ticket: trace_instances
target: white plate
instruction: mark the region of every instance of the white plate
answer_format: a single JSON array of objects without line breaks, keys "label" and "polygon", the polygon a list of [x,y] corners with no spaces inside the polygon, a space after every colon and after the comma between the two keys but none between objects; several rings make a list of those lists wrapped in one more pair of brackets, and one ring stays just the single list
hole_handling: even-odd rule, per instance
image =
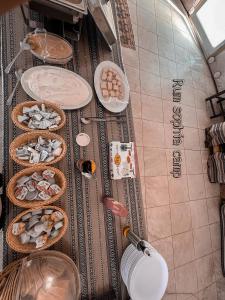
[{"label": "white plate", "polygon": [[90,141],[90,137],[85,133],[79,133],[76,137],[76,141],[79,146],[84,147],[89,145]]},{"label": "white plate", "polygon": [[[119,66],[114,63],[110,61],[102,61],[97,67],[95,71],[94,80],[95,89],[99,100],[104,107],[111,112],[116,113],[122,112],[127,106],[129,102],[129,96],[130,90],[127,78]],[[109,97],[109,101],[106,101],[102,95],[102,93],[100,87],[101,78],[102,70],[105,68],[111,68],[115,70],[119,75],[121,78],[124,85],[124,99],[120,101],[121,100],[115,100]]]},{"label": "white plate", "polygon": [[[59,105],[62,109],[67,110],[79,109],[80,108],[87,105],[91,101],[93,96],[91,87],[87,81],[77,74],[69,70],[58,67],[47,65],[39,66],[30,68],[23,73],[21,80],[21,84],[25,92],[31,97],[35,100],[40,101],[46,100],[55,104]],[[68,87],[64,92],[71,91],[72,87],[74,89],[73,93],[71,92],[70,97],[72,97],[72,101],[66,100],[59,95],[59,91],[57,97],[44,97],[40,94],[36,93],[32,90],[31,84],[34,86],[39,87],[38,83],[34,80],[32,81],[35,77],[41,74],[46,74],[48,71],[48,80],[43,84],[45,85],[41,84],[41,90],[50,91],[51,77],[50,73],[51,71],[57,74],[59,82],[57,85],[56,80],[52,78],[53,85],[59,86],[60,82],[60,78],[70,78],[71,82]],[[85,92],[85,97],[80,97],[79,93],[82,87]],[[79,96],[81,99],[77,99]],[[62,86],[65,88],[65,85]]]}]

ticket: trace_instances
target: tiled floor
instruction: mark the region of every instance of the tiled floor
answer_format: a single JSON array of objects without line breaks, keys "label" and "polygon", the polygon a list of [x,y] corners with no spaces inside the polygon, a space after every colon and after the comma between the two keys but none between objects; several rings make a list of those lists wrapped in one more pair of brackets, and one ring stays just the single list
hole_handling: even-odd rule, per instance
[{"label": "tiled floor", "polygon": [[[169,285],[164,299],[175,300],[196,299],[203,300],[225,300],[225,283],[220,268],[220,233],[218,208],[219,202],[219,185],[209,183],[206,172],[207,151],[204,147],[204,128],[210,124],[204,101],[206,97],[214,93],[214,86],[203,57],[195,43],[182,17],[164,0],[129,0],[129,4],[136,44],[136,51],[126,48],[122,49],[123,57],[130,86],[139,164],[148,231],[148,237],[153,246],[157,248],[167,261],[169,269]],[[172,117],[172,80],[176,78],[186,79],[182,91],[182,104],[184,131],[184,140],[180,148],[182,152],[182,178],[174,179],[170,173],[172,166],[172,129],[170,121]]]}]

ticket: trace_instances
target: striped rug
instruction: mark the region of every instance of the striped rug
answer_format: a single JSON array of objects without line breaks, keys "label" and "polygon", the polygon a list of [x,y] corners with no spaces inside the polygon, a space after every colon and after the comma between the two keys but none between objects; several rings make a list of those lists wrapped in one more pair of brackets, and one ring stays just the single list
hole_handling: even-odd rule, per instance
[{"label": "striped rug", "polygon": [[[64,160],[57,165],[64,173],[67,179],[68,187],[65,194],[56,204],[61,207],[67,212],[69,219],[69,228],[62,240],[55,245],[54,249],[64,252],[72,258],[79,268],[82,285],[82,299],[129,299],[120,275],[120,261],[122,254],[129,242],[121,234],[124,225],[130,224],[135,233],[144,238],[145,232],[144,219],[139,178],[116,181],[109,180],[108,149],[108,143],[114,140],[127,141],[134,141],[134,134],[132,114],[130,104],[126,110],[126,122],[121,125],[115,124],[106,124],[102,123],[89,125],[81,125],[80,116],[94,116],[103,117],[110,114],[102,106],[94,93],[91,103],[80,110],[66,112],[67,121],[65,127],[59,132],[64,138],[68,146],[68,151]],[[122,67],[119,41],[110,52],[96,29],[92,19],[86,18],[80,42],[71,42],[74,48],[74,58],[65,67],[79,74],[87,80],[93,88],[93,74],[98,64],[105,60],[111,60]],[[3,50],[2,65],[4,69],[18,51],[19,43],[23,38],[27,30],[24,26],[20,10],[15,10],[2,17],[2,44]],[[4,114],[5,134],[4,150],[5,172],[5,185],[14,174],[21,168],[9,158],[8,149],[11,141],[22,132],[13,125],[10,116],[12,108],[18,103],[29,99],[20,86],[13,100],[13,106],[9,109],[5,106]],[[21,55],[11,73],[3,77],[4,97],[5,102],[15,83],[14,71],[18,68],[28,69],[33,66],[42,65],[40,61],[27,52]],[[105,195],[112,196],[125,204],[129,210],[129,215],[127,219],[116,218],[108,211],[104,209],[100,199]],[[74,165],[75,161],[81,158],[88,159],[94,159],[97,165],[97,175],[95,180],[84,179]],[[22,210],[11,204],[5,197],[4,202],[4,209],[3,232],[5,232],[9,222]],[[10,250],[4,239],[3,260],[4,266],[22,256]],[[91,138],[91,142],[87,148],[81,149],[75,142],[75,137],[80,132],[86,132]],[[34,13],[32,17],[40,19],[38,15]]]}]

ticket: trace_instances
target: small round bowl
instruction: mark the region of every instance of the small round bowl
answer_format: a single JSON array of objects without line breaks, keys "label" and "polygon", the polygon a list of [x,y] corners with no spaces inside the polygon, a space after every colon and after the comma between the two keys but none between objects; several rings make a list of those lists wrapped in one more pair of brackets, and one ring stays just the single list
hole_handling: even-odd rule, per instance
[{"label": "small round bowl", "polygon": [[[65,156],[67,149],[67,148],[66,144],[64,140],[60,135],[46,131],[41,132],[43,131],[35,130],[37,131],[29,132],[25,133],[18,136],[12,141],[9,148],[9,152],[12,159],[17,163],[25,167],[29,167],[42,165],[51,165],[56,163],[60,161]],[[28,161],[24,161],[16,157],[16,149],[21,146],[21,145],[26,144],[32,140],[37,140],[40,135],[44,138],[50,139],[54,139],[58,140],[62,142],[62,149],[63,149],[61,154],[53,160],[49,162],[42,162],[35,164],[29,163]]]},{"label": "small round bowl", "polygon": [[[6,236],[6,240],[10,248],[17,252],[24,253],[30,253],[35,252],[46,249],[50,247],[61,239],[65,233],[67,229],[68,225],[68,218],[64,210],[56,206],[39,206],[38,208],[34,208],[26,210],[21,213],[14,218],[10,223],[7,229]],[[37,249],[36,250],[35,245],[34,243],[24,244],[24,245],[20,243],[19,237],[12,234],[12,230],[13,224],[19,222],[23,216],[30,212],[37,210],[38,209],[52,209],[56,211],[58,211],[62,213],[64,217],[64,226],[58,230],[60,231],[58,236],[54,238],[48,240],[44,246]]]},{"label": "small round bowl", "polygon": [[[36,167],[32,167],[24,169],[17,173],[12,177],[8,183],[6,192],[9,199],[14,205],[25,208],[34,208],[39,207],[45,205],[49,205],[53,203],[59,199],[65,192],[67,185],[66,179],[63,173],[58,169],[52,167],[46,166],[34,166]],[[25,200],[18,200],[15,196],[15,187],[19,178],[23,176],[27,176],[31,175],[35,172],[42,172],[47,169],[55,172],[56,185],[57,184],[60,186],[61,190],[58,194],[53,196],[48,200],[43,201],[37,200],[31,200],[33,201]]]},{"label": "small round bowl", "polygon": [[46,131],[52,131],[50,132],[56,131],[64,127],[66,120],[66,116],[63,110],[58,107],[57,105],[47,101],[27,101],[16,105],[11,114],[11,118],[14,124],[19,128],[25,131],[31,132],[35,131],[34,129],[30,128],[26,125],[22,123],[19,122],[17,118],[18,115],[22,115],[23,107],[31,107],[35,105],[41,106],[41,104],[45,104],[46,107],[52,109],[60,115],[61,119],[61,121],[57,128],[49,129],[41,130],[43,129],[37,129],[35,130]]}]

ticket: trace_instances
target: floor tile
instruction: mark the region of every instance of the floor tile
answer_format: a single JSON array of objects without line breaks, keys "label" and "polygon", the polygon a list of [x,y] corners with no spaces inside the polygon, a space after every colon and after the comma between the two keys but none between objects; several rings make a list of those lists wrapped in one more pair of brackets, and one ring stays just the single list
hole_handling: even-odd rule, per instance
[{"label": "floor tile", "polygon": [[191,106],[191,107],[195,108],[195,96],[193,86],[187,85],[189,84],[185,82],[182,89],[181,94],[182,94],[181,98],[181,100],[182,98],[181,103],[187,106]]},{"label": "floor tile", "polygon": [[[167,166],[168,174],[169,176],[173,176],[173,151],[176,151],[173,149],[168,149],[166,150],[167,160]],[[179,150],[181,155],[181,160],[182,160],[180,164],[181,177],[183,177],[186,172],[186,166],[184,150]]]},{"label": "floor tile", "polygon": [[173,36],[172,25],[163,19],[164,18],[158,17],[156,21],[157,31],[158,36],[165,38],[173,43]]},{"label": "floor tile", "polygon": [[198,129],[189,127],[185,127],[183,131],[184,137],[184,149],[195,150],[200,150],[200,146],[199,133]]},{"label": "floor tile", "polygon": [[190,204],[188,203],[178,203],[180,204],[175,204],[171,205],[171,215],[172,229],[172,233],[174,234],[178,234],[187,231],[191,230],[192,226],[191,213]]},{"label": "floor tile", "polygon": [[171,224],[170,207],[168,206],[164,206],[160,207],[150,208],[147,209],[148,223],[148,228],[149,240],[152,241],[160,239],[171,236]]},{"label": "floor tile", "polygon": [[195,96],[195,100],[196,108],[199,109],[205,110],[206,108],[206,104],[205,100],[207,97],[207,93],[204,91],[198,89],[194,89]]},{"label": "floor tile", "polygon": [[140,71],[140,78],[141,90],[143,94],[149,95],[157,97],[161,97],[161,92],[160,77],[151,73],[142,71]]},{"label": "floor tile", "polygon": [[212,250],[211,238],[210,233],[209,226],[204,226],[194,230],[193,233],[194,241],[195,257],[198,258],[208,254],[213,251]]},{"label": "floor tile", "polygon": [[164,258],[165,259],[169,269],[170,270],[174,268],[173,255],[173,249],[172,238],[170,237],[162,239],[161,239],[152,243],[152,245]]},{"label": "floor tile", "polygon": [[207,173],[207,163],[209,155],[209,151],[207,150],[202,150],[201,153],[202,167],[203,173]]},{"label": "floor tile", "polygon": [[217,294],[218,300],[221,300],[225,299],[225,282],[224,278],[216,282],[217,290]]},{"label": "floor tile", "polygon": [[138,26],[137,25],[133,23],[132,26],[134,37],[135,45],[138,46]]},{"label": "floor tile", "polygon": [[176,203],[185,202],[189,201],[189,196],[188,192],[187,179],[186,175],[182,175],[182,177],[180,178],[175,178],[171,176],[169,176],[168,183],[169,181],[169,186],[170,202],[172,203]]},{"label": "floor tile", "polygon": [[182,105],[183,117],[183,125],[189,127],[197,128],[197,121],[196,112],[195,108],[184,105]]},{"label": "floor tile", "polygon": [[188,184],[190,200],[194,200],[201,199],[205,198],[205,190],[204,179],[203,174],[198,174],[200,175],[188,175]]},{"label": "floor tile", "polygon": [[218,281],[222,279],[224,280],[224,279],[221,266],[221,250],[216,250],[218,251],[214,251],[212,255],[213,257],[213,267],[214,275],[214,279]]},{"label": "floor tile", "polygon": [[169,204],[169,202],[168,181],[167,176],[156,176],[152,177],[145,177],[146,200],[146,204],[147,208],[149,207],[153,207],[167,205]]},{"label": "floor tile", "polygon": [[141,7],[146,10],[148,10],[153,13],[155,12],[155,9],[154,0],[137,0],[137,6]]},{"label": "floor tile", "polygon": [[175,267],[177,267],[185,264],[192,261],[194,258],[194,249],[193,236],[192,231],[189,231],[184,233],[173,236],[174,259],[174,263]]},{"label": "floor tile", "polygon": [[140,76],[139,69],[136,69],[131,67],[127,65],[125,65],[126,74],[127,76],[130,88],[131,91],[133,92],[140,93]]},{"label": "floor tile", "polygon": [[138,26],[140,26],[155,33],[156,31],[156,22],[155,15],[152,13],[138,6],[137,9],[137,22]]},{"label": "floor tile", "polygon": [[219,184],[215,183],[210,183],[208,177],[208,175],[206,174],[204,174],[205,187],[206,191],[206,196],[207,198],[216,197],[220,195],[220,188]]},{"label": "floor tile", "polygon": [[196,110],[197,114],[198,128],[204,129],[210,126],[211,122],[208,115],[206,111],[201,109],[198,109]]},{"label": "floor tile", "polygon": [[174,270],[169,270],[169,276],[167,288],[165,293],[162,299],[163,300],[177,300],[176,293],[175,278],[175,274]]},{"label": "floor tile", "polygon": [[131,18],[132,23],[137,24],[137,12],[136,5],[130,1],[128,3],[130,16]]},{"label": "floor tile", "polygon": [[144,177],[140,177],[141,185],[142,198],[143,202],[144,209],[148,208],[146,206],[146,202],[145,197],[146,199],[145,194],[145,178]]},{"label": "floor tile", "polygon": [[159,98],[147,95],[142,94],[141,96],[142,110],[142,118],[146,120],[158,122],[163,122],[163,115],[162,100]]},{"label": "floor tile", "polygon": [[124,64],[130,66],[134,68],[139,69],[139,61],[138,48],[135,50],[129,48],[123,47],[122,48],[122,52]]},{"label": "floor tile", "polygon": [[188,51],[183,47],[176,45],[175,46],[175,53],[176,61],[179,63],[185,64],[189,63],[190,58],[189,55]]},{"label": "floor tile", "polygon": [[161,85],[162,95],[162,99],[167,100],[171,102],[173,101],[173,99],[172,94],[173,90],[172,86],[173,84],[171,80],[172,79],[166,78],[161,77]]},{"label": "floor tile", "polygon": [[160,56],[159,59],[160,73],[162,77],[167,78],[173,78],[173,79],[177,78],[177,76],[176,63],[166,58]]},{"label": "floor tile", "polygon": [[167,39],[162,37],[158,37],[158,48],[159,54],[160,56],[174,61],[175,60],[174,47],[174,43]]},{"label": "floor tile", "polygon": [[140,26],[138,26],[138,41],[139,47],[157,54],[158,52],[158,43],[157,36],[156,34],[151,32],[150,30],[146,30],[146,29]]},{"label": "floor tile", "polygon": [[144,176],[145,174],[145,169],[143,155],[143,147],[136,147],[138,160],[139,172],[140,176]]},{"label": "floor tile", "polygon": [[209,223],[213,223],[218,222],[220,221],[220,217],[219,213],[220,207],[220,203],[221,201],[219,197],[214,197],[216,198],[209,198],[205,201],[207,201],[208,214],[209,218]]},{"label": "floor tile", "polygon": [[146,72],[149,72],[156,75],[159,75],[159,60],[158,55],[155,54],[151,52],[141,48],[139,50],[140,65],[140,69]]},{"label": "floor tile", "polygon": [[201,290],[212,284],[215,278],[214,275],[214,269],[213,256],[211,255],[207,255],[209,256],[205,256],[199,259],[195,262],[197,274],[198,282],[198,289]]},{"label": "floor tile", "polygon": [[215,283],[211,285],[205,289],[201,291],[197,294],[198,298],[198,300],[217,300],[217,290],[216,283]]},{"label": "floor tile", "polygon": [[192,74],[189,64],[181,63],[177,63],[177,74],[178,78],[182,79],[186,82],[184,84],[192,87],[193,85]]},{"label": "floor tile", "polygon": [[[187,293],[196,293],[198,289],[197,284],[197,277],[195,265],[193,262],[180,267],[175,269],[176,290],[178,292],[176,293],[182,294],[183,292],[184,300]],[[191,277],[190,275],[191,273]]]},{"label": "floor tile", "polygon": [[204,199],[200,200],[190,201],[191,212],[192,220],[192,227],[195,228],[202,227],[200,226],[208,225],[208,212],[207,208],[206,201],[207,200]]},{"label": "floor tile", "polygon": [[174,38],[174,43],[179,46],[183,47],[188,48],[189,44],[190,37],[188,33],[184,33],[183,31],[176,28],[173,28]]},{"label": "floor tile", "polygon": [[199,133],[199,135],[200,149],[206,150],[204,149],[206,149],[205,144],[205,131],[202,129],[198,129]]},{"label": "floor tile", "polygon": [[155,6],[156,14],[157,17],[160,17],[169,22],[173,21],[171,19],[171,9],[169,5],[164,1],[161,1],[159,0],[155,2]]},{"label": "floor tile", "polygon": [[202,169],[201,152],[196,150],[195,151],[191,150],[185,150],[185,156],[186,162],[187,174],[200,174],[204,171]]},{"label": "floor tile", "polygon": [[135,131],[135,137],[136,145],[139,146],[143,146],[143,136],[142,138],[143,134],[142,121],[141,119],[133,118],[134,125]]},{"label": "floor tile", "polygon": [[211,236],[212,246],[213,251],[215,251],[221,249],[221,232],[220,223],[218,222],[216,223],[214,223],[210,225],[210,232]]},{"label": "floor tile", "polygon": [[145,176],[154,176],[167,175],[167,169],[166,152],[164,149],[154,148],[144,147],[144,162],[145,172]]},{"label": "floor tile", "polygon": [[156,122],[154,122],[143,120],[143,145],[146,147],[150,147],[163,148],[165,143],[164,133],[164,129],[163,124]]},{"label": "floor tile", "polygon": [[132,109],[132,113],[134,118],[141,118],[142,116],[141,98],[141,95],[138,93],[132,92],[130,92],[130,97]]}]

